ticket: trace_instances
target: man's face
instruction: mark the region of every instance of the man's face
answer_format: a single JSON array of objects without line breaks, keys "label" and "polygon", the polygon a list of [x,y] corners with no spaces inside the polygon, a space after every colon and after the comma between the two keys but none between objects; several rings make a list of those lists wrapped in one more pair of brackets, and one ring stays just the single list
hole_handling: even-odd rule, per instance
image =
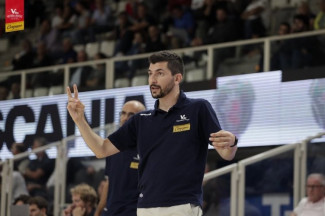
[{"label": "man's face", "polygon": [[126,103],[123,107],[121,112],[120,115],[120,126],[121,126],[131,117],[138,112],[140,111],[138,109],[134,104],[130,103]]},{"label": "man's face", "polygon": [[159,99],[157,98],[162,98],[167,95],[171,92],[175,85],[175,77],[168,68],[167,66],[167,62],[158,62],[154,64],[150,64],[148,72],[149,78],[149,85],[152,96],[154,98]]},{"label": "man's face", "polygon": [[325,186],[321,184],[321,183],[318,178],[309,177],[307,181],[307,192],[308,200],[312,202],[316,202],[320,200],[324,197],[325,193]]},{"label": "man's face", "polygon": [[44,211],[46,210],[43,210],[39,209],[37,205],[36,204],[32,204],[30,205],[29,206],[29,215],[32,216],[42,216],[46,215]]}]

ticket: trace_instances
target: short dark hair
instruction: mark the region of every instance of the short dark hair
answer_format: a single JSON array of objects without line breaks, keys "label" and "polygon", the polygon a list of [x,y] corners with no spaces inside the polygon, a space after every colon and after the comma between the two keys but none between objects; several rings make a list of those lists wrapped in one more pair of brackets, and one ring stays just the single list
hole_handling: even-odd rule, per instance
[{"label": "short dark hair", "polygon": [[46,211],[48,207],[48,203],[46,199],[40,196],[34,196],[36,197],[32,197],[28,200],[28,204],[30,205],[34,204],[40,209],[46,209]]},{"label": "short dark hair", "polygon": [[167,62],[167,66],[170,71],[171,71],[172,75],[179,73],[183,75],[184,73],[184,66],[183,61],[181,57],[175,53],[170,51],[160,51],[153,54],[148,58],[149,62],[149,63],[154,64],[158,62]]},{"label": "short dark hair", "polygon": [[29,199],[31,199],[31,197],[30,196],[25,194],[22,194],[16,198],[15,199],[13,203],[15,205],[20,201],[22,201],[24,204],[28,204],[29,203]]}]

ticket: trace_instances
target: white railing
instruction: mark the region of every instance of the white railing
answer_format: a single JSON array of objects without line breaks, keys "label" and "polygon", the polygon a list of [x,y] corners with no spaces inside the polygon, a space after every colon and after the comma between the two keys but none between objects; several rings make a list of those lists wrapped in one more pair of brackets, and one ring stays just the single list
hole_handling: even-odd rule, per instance
[{"label": "white railing", "polygon": [[[293,144],[287,144],[251,157],[238,162],[205,174],[204,181],[210,180],[226,174],[231,174],[230,201],[230,216],[244,216],[245,188],[245,175],[247,166],[279,155],[287,152],[294,151],[294,189],[293,193],[294,197],[294,205],[296,205],[301,198],[305,196],[306,163],[307,145],[311,140],[325,136],[325,132],[307,138],[301,142]],[[57,148],[57,155],[55,163],[56,164],[54,173],[55,177],[54,196],[54,216],[59,216],[62,209],[65,205],[66,175],[67,153],[67,142],[75,139],[80,136],[72,135],[62,140],[36,149],[29,152],[25,152],[15,156],[12,158],[0,163],[2,166],[2,174],[1,203],[1,208],[0,215],[3,216],[10,215],[10,210],[12,194],[12,177],[14,161],[23,158],[28,157],[29,154],[38,152],[53,148]],[[94,129],[95,132],[103,131],[110,133],[116,129],[116,125],[112,124],[100,127]]]},{"label": "white railing", "polygon": [[[51,148],[57,148],[57,154],[55,162],[55,168],[54,173],[55,177],[54,186],[54,209],[53,216],[60,216],[60,211],[65,204],[66,178],[67,153],[67,143],[72,140],[74,140],[82,135],[72,135],[65,138],[60,141],[55,142],[38,148],[30,151],[21,153],[16,155],[12,158],[6,160],[0,163],[0,167],[2,164],[2,170],[1,174],[2,176],[1,195],[0,212],[0,216],[4,216],[11,215],[10,208],[12,204],[12,190],[13,177],[14,161],[17,160],[28,157],[30,154],[39,152],[44,151]],[[94,128],[93,131],[96,132],[104,131],[107,133],[111,133],[116,130],[117,126],[114,124],[108,124],[108,125],[101,127]]]},{"label": "white railing", "polygon": [[230,215],[233,216],[244,216],[245,212],[245,179],[246,167],[253,164],[279,155],[287,152],[294,151],[294,185],[294,189],[293,193],[294,199],[293,205],[296,206],[301,198],[305,197],[306,172],[307,156],[307,145],[311,140],[325,136],[325,132],[322,132],[314,136],[311,136],[302,141],[298,143],[284,145],[276,148],[256,155],[240,161],[238,163],[229,165],[220,169],[207,173],[204,177],[204,181],[212,179],[225,174],[231,174],[231,180]]},{"label": "white railing", "polygon": [[[214,52],[215,50],[233,47],[238,47],[246,45],[257,44],[263,44],[264,49],[263,58],[264,66],[263,71],[270,71],[271,47],[271,41],[287,40],[297,38],[325,35],[325,29],[322,30],[318,30],[292,34],[281,36],[273,36],[255,39],[243,40],[230,42],[211,45],[207,45],[195,47],[176,49],[174,51],[179,54],[183,54],[191,52],[203,51],[207,53],[206,72],[205,78],[208,80],[212,79],[214,70],[213,66]],[[130,56],[112,57],[114,58],[99,60],[94,60],[86,62],[66,64],[62,65],[57,65],[49,67],[34,68],[32,69],[16,71],[6,72],[0,72],[0,78],[7,77],[14,75],[21,75],[21,97],[24,98],[26,89],[26,77],[28,74],[39,73],[49,71],[58,71],[63,70],[64,80],[62,84],[64,86],[68,86],[69,82],[70,74],[70,69],[75,67],[89,65],[93,66],[101,63],[106,65],[106,69],[105,88],[109,89],[114,87],[114,63],[120,61],[126,61],[147,58],[151,53],[144,53],[146,54],[141,54]]]}]

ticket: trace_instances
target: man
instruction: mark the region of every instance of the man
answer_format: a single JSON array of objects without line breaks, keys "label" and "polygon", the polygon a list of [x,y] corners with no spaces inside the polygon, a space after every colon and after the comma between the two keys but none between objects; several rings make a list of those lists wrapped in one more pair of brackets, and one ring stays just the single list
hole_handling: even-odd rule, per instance
[{"label": "man", "polygon": [[[48,180],[54,169],[54,161],[50,159],[45,151],[42,151],[35,153],[37,158],[34,160],[30,160],[28,165],[24,173],[23,174],[25,178],[28,191],[31,196],[41,196],[45,198],[48,198],[47,190],[46,188],[46,184]],[[33,151],[34,150],[47,144],[47,142],[45,138],[41,137],[36,137],[33,142],[32,147]]]},{"label": "man", "polygon": [[148,72],[150,90],[153,98],[158,99],[155,104],[155,109],[139,113],[130,118],[124,125],[106,139],[101,138],[91,130],[84,117],[84,105],[79,101],[77,85],[74,85],[74,96],[73,98],[69,87],[67,91],[69,101],[67,107],[72,118],[77,125],[85,141],[97,157],[105,157],[127,149],[137,147],[140,159],[139,166],[139,194],[137,214],[142,216],[157,215],[198,215],[202,214],[202,183],[207,155],[208,143],[212,144],[223,159],[230,160],[234,158],[237,148],[237,139],[231,132],[221,130],[217,117],[209,102],[202,99],[190,99],[180,90],[179,86],[183,78],[184,65],[182,59],[177,55],[168,51],[162,51],[149,56],[150,65]]},{"label": "man", "polygon": [[[105,182],[99,204],[96,211],[95,216],[100,216],[98,215],[107,216],[136,216],[136,211],[138,196],[139,194],[137,189],[138,179],[138,168],[139,160],[136,147],[127,151],[116,154],[106,158],[106,174],[109,179]],[[137,113],[145,110],[145,106],[139,101],[132,100],[125,103],[120,114],[120,127],[130,118]],[[103,210],[106,204],[106,211]]]},{"label": "man", "polygon": [[95,212],[96,208],[97,200],[97,194],[95,190],[90,185],[83,183],[76,186],[70,190],[70,192],[72,196],[72,201],[73,203],[66,208],[63,212],[63,216],[93,216]]},{"label": "man", "polygon": [[43,197],[37,196],[35,197],[31,197],[28,202],[29,204],[29,216],[47,216],[47,213],[48,203]]},{"label": "man", "polygon": [[306,188],[307,192],[307,197],[303,198],[298,205],[294,210],[291,216],[324,216],[325,214],[325,179],[324,175],[316,173],[315,173],[308,175]]}]

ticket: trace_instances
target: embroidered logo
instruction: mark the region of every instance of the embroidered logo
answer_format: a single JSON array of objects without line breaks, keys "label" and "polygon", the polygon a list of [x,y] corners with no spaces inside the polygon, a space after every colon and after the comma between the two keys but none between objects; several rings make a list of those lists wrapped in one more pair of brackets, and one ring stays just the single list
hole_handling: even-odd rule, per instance
[{"label": "embroidered logo", "polygon": [[190,121],[189,120],[186,116],[185,113],[184,115],[180,115],[180,119],[176,120],[176,122],[186,121]]},{"label": "embroidered logo", "polygon": [[133,159],[139,161],[140,159],[140,157],[138,153],[136,157],[133,157]]}]

